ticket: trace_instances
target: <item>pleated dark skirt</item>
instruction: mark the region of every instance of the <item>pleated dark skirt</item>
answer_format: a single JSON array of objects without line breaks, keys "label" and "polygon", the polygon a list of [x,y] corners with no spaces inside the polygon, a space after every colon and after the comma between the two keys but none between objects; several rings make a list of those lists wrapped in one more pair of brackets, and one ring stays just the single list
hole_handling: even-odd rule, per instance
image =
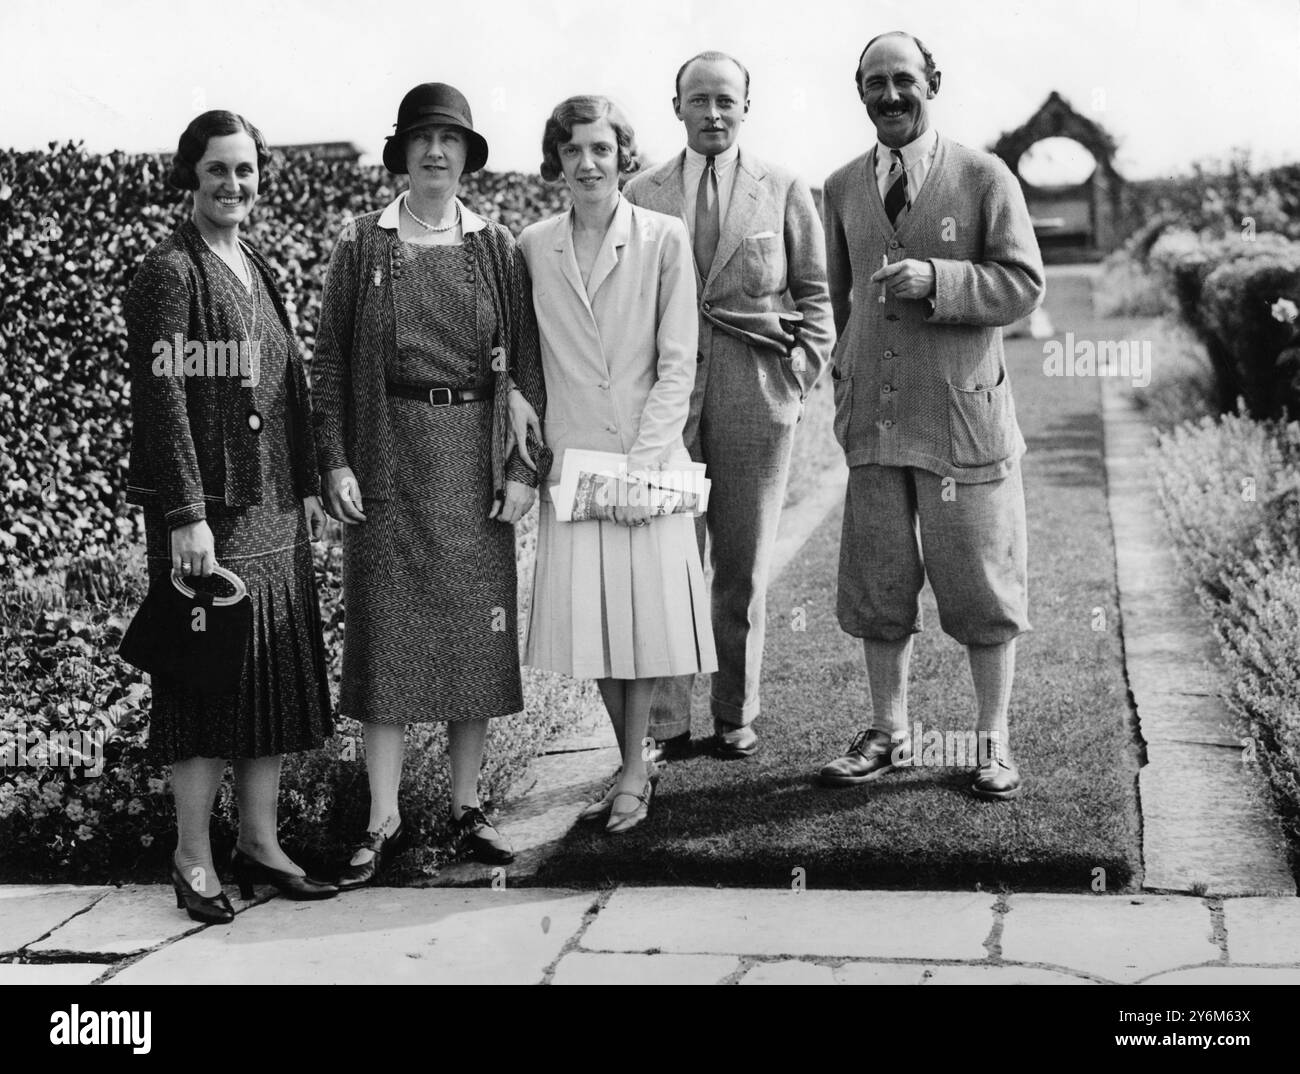
[{"label": "pleated dark skirt", "polygon": [[[153,678],[148,750],[153,763],[168,764],[194,757],[217,758],[252,758],[319,749],[333,731],[326,660],[310,544],[301,509],[297,511],[302,539],[286,548],[249,551],[247,543],[217,542],[217,561],[245,581],[252,605],[252,628],[239,690],[225,696],[203,695],[172,680]],[[166,526],[146,512],[146,527],[150,544],[149,571],[150,581],[170,573],[170,556],[152,554],[167,535]],[[209,507],[209,522],[215,530],[229,528],[227,524]]]}]

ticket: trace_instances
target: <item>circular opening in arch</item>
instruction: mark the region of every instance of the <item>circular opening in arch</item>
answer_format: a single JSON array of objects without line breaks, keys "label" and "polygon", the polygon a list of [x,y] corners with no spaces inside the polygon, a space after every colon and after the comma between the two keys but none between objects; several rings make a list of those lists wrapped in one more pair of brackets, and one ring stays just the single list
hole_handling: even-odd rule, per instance
[{"label": "circular opening in arch", "polygon": [[1029,184],[1039,187],[1076,185],[1088,179],[1096,167],[1096,159],[1083,145],[1071,138],[1057,136],[1045,138],[1033,144],[1020,158],[1018,165],[1019,174]]}]

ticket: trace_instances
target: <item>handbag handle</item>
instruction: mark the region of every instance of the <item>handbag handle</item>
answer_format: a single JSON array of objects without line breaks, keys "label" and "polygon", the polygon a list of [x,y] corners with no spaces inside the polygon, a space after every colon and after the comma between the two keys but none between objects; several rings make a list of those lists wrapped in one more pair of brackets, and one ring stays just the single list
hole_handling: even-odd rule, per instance
[{"label": "handbag handle", "polygon": [[[233,605],[244,599],[247,594],[247,588],[242,579],[229,570],[219,565],[214,567],[212,573],[221,577],[231,584],[236,591],[230,596],[212,598],[212,606],[217,607],[225,607]],[[185,597],[192,600],[199,596],[197,592],[182,581],[179,575],[174,569],[171,575],[172,585]]]}]

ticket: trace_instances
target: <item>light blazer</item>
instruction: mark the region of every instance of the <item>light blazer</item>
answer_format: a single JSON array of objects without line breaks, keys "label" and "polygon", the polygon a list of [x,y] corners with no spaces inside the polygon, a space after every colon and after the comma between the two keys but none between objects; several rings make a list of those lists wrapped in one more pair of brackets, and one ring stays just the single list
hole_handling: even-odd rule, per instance
[{"label": "light blazer", "polygon": [[[805,352],[804,370],[792,370],[806,397],[829,360],[835,337],[828,289],[823,231],[809,187],[799,179],[740,150],[732,194],[708,280],[701,278],[692,256],[690,269],[699,287],[699,317],[732,336],[788,357],[796,341],[781,319],[799,321],[798,342]],[[623,192],[629,201],[682,220],[689,236],[692,222],[687,220],[683,172],[685,152],[630,181]]]},{"label": "light blazer", "polygon": [[573,447],[629,454],[632,470],[688,460],[682,437],[695,379],[698,341],[695,278],[689,240],[680,221],[632,205],[622,197],[594,264],[590,279],[590,300],[579,271],[572,241],[571,211],[534,224],[525,229],[518,240],[531,277],[548,403],[543,432],[556,457],[550,480],[558,481],[564,449]]}]

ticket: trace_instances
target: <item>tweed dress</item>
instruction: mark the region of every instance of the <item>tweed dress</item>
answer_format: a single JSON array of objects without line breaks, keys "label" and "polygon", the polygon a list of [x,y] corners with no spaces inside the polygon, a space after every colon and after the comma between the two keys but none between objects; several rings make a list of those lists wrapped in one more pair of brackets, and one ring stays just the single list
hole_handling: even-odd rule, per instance
[{"label": "tweed dress", "polygon": [[[204,250],[213,283],[212,299],[239,311],[232,319],[247,326],[249,339],[259,341],[260,379],[253,389],[259,427],[262,503],[236,509],[209,501],[205,518],[213,533],[217,563],[239,576],[246,583],[254,615],[239,690],[223,696],[203,696],[174,681],[153,679],[148,750],[152,762],[166,764],[191,758],[255,758],[318,748],[333,731],[327,672],[311,546],[302,503],[294,485],[286,397],[291,346],[261,275],[254,270],[252,296],[214,253]],[[170,532],[161,507],[144,507],[150,583],[171,572]]]},{"label": "tweed dress", "polygon": [[[367,724],[454,721],[510,715],[524,710],[517,635],[515,547],[514,528],[489,518],[494,496],[492,461],[493,400],[442,406],[390,394],[387,401],[395,451],[391,497],[363,500],[367,522],[345,528],[344,571],[346,618],[341,711]],[[393,275],[397,348],[385,372],[388,381],[413,386],[442,385],[466,389],[492,381],[485,357],[498,324],[489,289],[479,286],[471,247],[401,243],[401,271]]]}]

